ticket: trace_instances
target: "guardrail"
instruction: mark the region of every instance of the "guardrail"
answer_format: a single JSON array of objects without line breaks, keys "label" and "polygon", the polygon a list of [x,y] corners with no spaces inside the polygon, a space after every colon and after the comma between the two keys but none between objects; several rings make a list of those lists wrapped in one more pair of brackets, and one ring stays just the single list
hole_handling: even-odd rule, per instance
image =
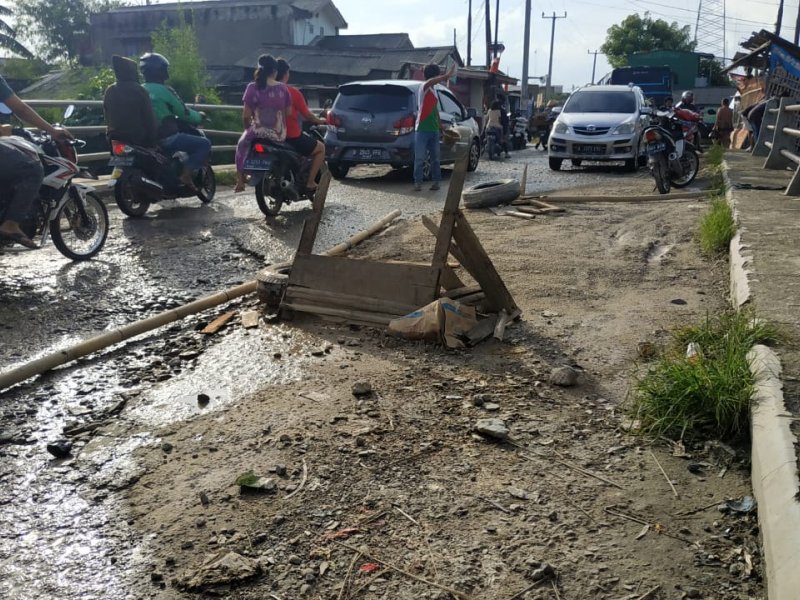
[{"label": "guardrail", "polygon": [[800,196],[800,98],[785,98],[771,99],[767,103],[759,132],[758,138],[752,152],[753,156],[767,156],[763,168],[776,170],[795,169],[795,173],[783,194],[790,196]]}]

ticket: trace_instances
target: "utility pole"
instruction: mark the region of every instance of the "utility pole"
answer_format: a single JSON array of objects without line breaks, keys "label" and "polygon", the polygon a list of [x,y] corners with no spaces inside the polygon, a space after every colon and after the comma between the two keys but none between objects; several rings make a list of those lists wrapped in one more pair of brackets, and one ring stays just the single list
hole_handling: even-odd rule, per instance
[{"label": "utility pole", "polygon": [[472,0],[469,0],[468,5],[468,20],[467,27],[468,31],[467,36],[467,66],[471,66],[472,40]]},{"label": "utility pole", "polygon": [[494,50],[495,48],[494,57],[497,57],[498,50],[499,46],[498,45],[499,41],[498,37],[499,33],[499,12],[500,0],[496,0],[495,23]]},{"label": "utility pole", "polygon": [[526,0],[525,11],[524,29],[523,52],[522,78],[521,87],[521,103],[526,107],[529,102],[528,93],[529,54],[530,50],[530,32],[531,20],[532,0]]},{"label": "utility pole", "polygon": [[775,35],[780,36],[782,24],[784,5],[784,0],[780,0],[779,4],[775,29]]},{"label": "utility pole", "polygon": [[553,12],[552,16],[546,16],[544,12],[541,14],[543,19],[552,19],[551,32],[550,51],[547,81],[546,83],[544,99],[548,100],[550,96],[550,91],[552,87],[552,71],[554,47],[555,28],[556,20],[567,17],[566,10],[563,16],[557,16],[555,12]]},{"label": "utility pole", "polygon": [[798,7],[798,11],[796,21],[794,37],[794,44],[797,45],[800,43],[800,7]]},{"label": "utility pole", "polygon": [[485,15],[486,49],[486,68],[489,69],[491,65],[491,49],[492,43],[491,20],[491,8],[489,0],[485,0]]},{"label": "utility pole", "polygon": [[591,84],[594,85],[595,81],[596,68],[597,54],[602,53],[599,51],[594,51],[588,50],[587,53],[593,56],[594,54],[592,71]]}]

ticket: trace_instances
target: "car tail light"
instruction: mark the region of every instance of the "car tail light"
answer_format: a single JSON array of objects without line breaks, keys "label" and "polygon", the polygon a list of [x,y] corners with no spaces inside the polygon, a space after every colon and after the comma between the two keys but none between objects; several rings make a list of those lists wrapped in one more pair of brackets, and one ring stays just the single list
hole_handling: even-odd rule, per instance
[{"label": "car tail light", "polygon": [[342,123],[341,118],[337,114],[332,111],[330,111],[327,115],[326,119],[328,124],[336,128],[341,127]]},{"label": "car tail light", "polygon": [[414,132],[416,121],[415,115],[411,114],[398,120],[393,123],[393,130],[389,132],[397,136],[405,135]]},{"label": "car tail light", "polygon": [[133,152],[133,148],[121,142],[116,141],[112,141],[112,151],[114,155],[119,156],[129,154]]},{"label": "car tail light", "polygon": [[267,152],[265,145],[261,143],[255,143],[253,147],[254,151],[259,154],[263,154]]},{"label": "car tail light", "polygon": [[654,130],[649,130],[645,132],[645,138],[647,142],[652,142],[656,141],[660,139],[660,135]]}]

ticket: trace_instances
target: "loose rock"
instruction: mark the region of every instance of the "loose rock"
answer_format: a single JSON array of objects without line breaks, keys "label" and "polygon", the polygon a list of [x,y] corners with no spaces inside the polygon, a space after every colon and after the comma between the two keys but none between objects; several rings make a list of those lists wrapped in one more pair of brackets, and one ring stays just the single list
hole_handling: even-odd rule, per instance
[{"label": "loose rock", "polygon": [[501,440],[506,440],[509,436],[509,430],[501,419],[493,418],[491,419],[482,419],[478,420],[475,426],[475,431],[485,436]]},{"label": "loose rock", "polygon": [[369,395],[372,393],[373,389],[370,383],[365,381],[359,381],[354,383],[352,387],[352,394],[357,397]]},{"label": "loose rock", "polygon": [[550,375],[549,380],[551,384],[563,387],[571,387],[576,385],[578,381],[578,370],[568,366],[563,366],[553,370]]}]

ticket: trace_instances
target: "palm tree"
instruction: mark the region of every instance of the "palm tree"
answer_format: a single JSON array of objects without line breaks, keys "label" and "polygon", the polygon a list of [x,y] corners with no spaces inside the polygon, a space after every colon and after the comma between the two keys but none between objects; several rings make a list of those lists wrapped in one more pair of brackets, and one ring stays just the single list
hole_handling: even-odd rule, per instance
[{"label": "palm tree", "polygon": [[29,59],[33,58],[33,54],[18,41],[15,37],[15,30],[6,22],[4,18],[13,15],[12,10],[0,4],[0,49],[8,50],[16,54]]}]

